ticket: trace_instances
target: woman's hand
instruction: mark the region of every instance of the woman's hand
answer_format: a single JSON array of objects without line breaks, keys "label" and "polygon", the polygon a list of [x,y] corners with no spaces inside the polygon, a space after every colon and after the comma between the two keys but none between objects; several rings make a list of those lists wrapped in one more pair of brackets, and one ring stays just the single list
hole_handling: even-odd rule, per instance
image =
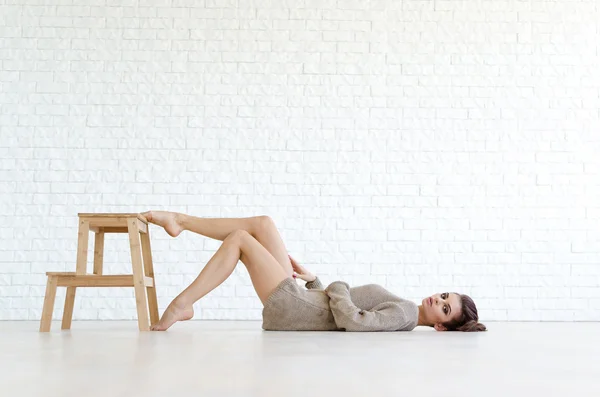
[{"label": "woman's hand", "polygon": [[293,276],[295,278],[299,278],[307,282],[311,282],[315,280],[316,276],[310,272],[308,271],[302,266],[293,258],[289,255],[288,256],[291,262],[294,273]]}]

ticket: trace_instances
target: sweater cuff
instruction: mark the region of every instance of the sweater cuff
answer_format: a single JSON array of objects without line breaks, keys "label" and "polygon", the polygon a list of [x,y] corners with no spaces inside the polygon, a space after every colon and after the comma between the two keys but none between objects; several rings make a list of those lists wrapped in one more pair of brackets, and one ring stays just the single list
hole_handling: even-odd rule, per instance
[{"label": "sweater cuff", "polygon": [[340,293],[345,295],[349,293],[349,288],[350,290],[349,284],[343,281],[335,281],[328,286],[325,291],[328,292],[337,293],[335,292]]},{"label": "sweater cuff", "polygon": [[310,289],[323,289],[323,286],[321,282],[317,276],[312,282],[308,282],[305,284],[305,288]]}]

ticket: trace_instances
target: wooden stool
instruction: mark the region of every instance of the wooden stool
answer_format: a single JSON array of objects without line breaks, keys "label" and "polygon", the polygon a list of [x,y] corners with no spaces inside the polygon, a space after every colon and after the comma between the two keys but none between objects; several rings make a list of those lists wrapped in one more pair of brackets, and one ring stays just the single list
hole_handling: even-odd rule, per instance
[{"label": "wooden stool", "polygon": [[[76,287],[134,287],[135,292],[139,331],[148,331],[151,324],[156,324],[159,320],[156,290],[152,260],[148,222],[143,215],[134,213],[79,213],[79,224],[76,267],[76,272],[47,272],[48,278],[40,327],[40,332],[46,332],[50,330],[57,286],[65,286],[67,290],[62,321],[62,329],[70,329],[74,306]],[[128,233],[129,236],[133,274],[113,275],[103,275],[103,266],[104,237],[105,233]],[[87,270],[88,239],[90,230],[95,233],[93,273],[88,275]]]}]

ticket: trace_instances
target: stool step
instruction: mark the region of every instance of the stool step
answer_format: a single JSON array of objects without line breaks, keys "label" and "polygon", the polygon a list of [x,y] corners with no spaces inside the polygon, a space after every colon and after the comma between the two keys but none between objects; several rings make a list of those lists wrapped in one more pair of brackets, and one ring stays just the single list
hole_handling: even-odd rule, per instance
[{"label": "stool step", "polygon": [[144,222],[144,223],[148,223],[147,219],[140,213],[78,213],[78,217],[93,218],[136,218]]},{"label": "stool step", "polygon": [[[134,280],[133,275],[78,275],[73,272],[47,272],[48,277],[57,277],[57,286],[68,287],[134,287]],[[144,287],[154,287],[154,279],[151,277],[144,276]]]}]

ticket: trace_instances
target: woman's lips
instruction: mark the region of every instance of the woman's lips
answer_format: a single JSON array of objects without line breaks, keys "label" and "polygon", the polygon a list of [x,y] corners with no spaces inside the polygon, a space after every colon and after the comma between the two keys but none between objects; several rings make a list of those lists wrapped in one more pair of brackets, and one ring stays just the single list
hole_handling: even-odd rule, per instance
[{"label": "woman's lips", "polygon": [[432,298],[430,297],[428,301],[429,305],[432,306]]}]

